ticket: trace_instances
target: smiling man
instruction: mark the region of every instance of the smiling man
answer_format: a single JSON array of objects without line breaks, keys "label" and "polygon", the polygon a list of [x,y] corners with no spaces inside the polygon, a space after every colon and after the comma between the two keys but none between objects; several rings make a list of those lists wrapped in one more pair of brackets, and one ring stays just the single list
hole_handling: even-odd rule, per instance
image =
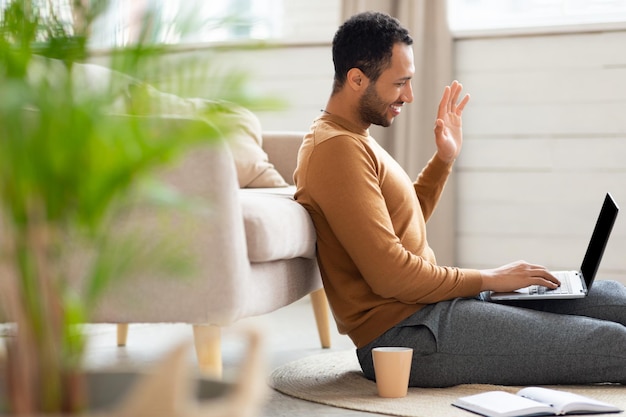
[{"label": "smiling man", "polygon": [[[332,94],[322,115],[315,120],[301,147],[294,177],[297,187],[295,197],[309,212],[316,228],[318,259],[324,285],[339,331],[353,339],[363,372],[369,378],[374,378],[371,350],[378,346],[409,346],[414,350],[410,382],[412,386],[446,386],[464,383],[520,384],[626,382],[626,290],[622,284],[608,281],[598,282],[588,298],[558,303],[539,303],[522,308],[485,301],[479,295],[483,290],[510,291],[532,285],[556,288],[560,282],[542,266],[519,261],[495,269],[477,270],[438,265],[426,237],[426,222],[434,211],[462,145],[461,116],[470,96],[461,97],[462,86],[456,81],[444,88],[433,131],[437,150],[416,180],[411,179],[402,168],[369,134],[370,125],[390,126],[406,104],[413,101],[411,81],[415,71],[410,34],[395,19],[382,13],[366,12],[350,18],[338,30],[333,41],[335,76]],[[533,360],[536,366],[525,366],[527,360]]]}]

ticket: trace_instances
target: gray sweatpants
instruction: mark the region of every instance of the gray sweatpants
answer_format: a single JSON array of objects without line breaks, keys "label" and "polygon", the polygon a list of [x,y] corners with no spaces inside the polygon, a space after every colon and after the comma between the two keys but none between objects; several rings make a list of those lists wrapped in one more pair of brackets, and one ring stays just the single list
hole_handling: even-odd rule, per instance
[{"label": "gray sweatpants", "polygon": [[421,387],[443,387],[469,383],[482,383],[510,385],[579,384],[606,382],[626,384],[626,286],[612,281],[596,281],[587,298],[572,300],[555,300],[496,303],[484,301],[480,298],[452,300],[429,305],[392,328],[368,345],[356,350],[365,377],[375,379],[371,351],[376,346],[406,346],[414,349],[410,385]]}]

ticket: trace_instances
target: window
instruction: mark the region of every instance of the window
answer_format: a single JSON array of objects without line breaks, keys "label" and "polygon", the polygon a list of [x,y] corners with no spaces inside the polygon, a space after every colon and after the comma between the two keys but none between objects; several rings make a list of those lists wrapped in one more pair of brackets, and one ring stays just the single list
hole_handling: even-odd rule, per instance
[{"label": "window", "polygon": [[[172,44],[190,44],[255,40],[268,40],[284,42],[330,42],[340,20],[341,1],[334,0],[262,0],[108,0],[108,7],[93,24],[90,39],[90,47],[97,49],[132,43],[142,37],[150,42]],[[74,0],[30,0],[31,4],[39,9],[45,19],[53,15],[70,29],[78,17],[73,11]],[[148,15],[153,22],[148,33],[141,33],[142,27],[146,27]],[[12,0],[0,0],[0,7],[5,7]]]},{"label": "window", "polygon": [[525,32],[548,31],[561,31],[575,28],[579,30],[586,28],[594,29],[616,27],[622,28],[626,27],[626,1],[622,0],[448,0],[448,13],[450,26],[453,33],[458,36],[469,35],[479,33]]},{"label": "window", "polygon": [[224,0],[220,1],[192,0],[135,0],[131,2],[126,0],[111,0],[108,11],[95,23],[92,47],[103,47],[130,43],[139,38],[141,29],[145,25],[147,16],[151,17],[155,23],[147,35],[149,41],[166,44],[218,42],[248,39],[269,39],[279,37],[281,28],[283,0]]},{"label": "window", "polygon": [[[57,23],[63,27],[67,31],[72,32],[72,24],[73,20],[71,7],[68,0],[44,1],[46,0],[31,0],[31,2],[26,4],[27,5],[38,11],[38,14],[43,22],[48,23]],[[7,8],[12,2],[12,0],[0,0],[0,9],[3,10]]]}]

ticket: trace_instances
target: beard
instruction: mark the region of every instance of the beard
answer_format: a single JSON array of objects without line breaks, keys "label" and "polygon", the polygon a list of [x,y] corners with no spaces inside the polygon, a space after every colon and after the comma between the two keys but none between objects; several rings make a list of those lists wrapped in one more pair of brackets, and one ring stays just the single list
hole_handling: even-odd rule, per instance
[{"label": "beard", "polygon": [[370,83],[359,102],[359,115],[364,123],[378,125],[383,127],[387,127],[391,125],[393,118],[389,119],[387,115],[389,105],[380,98],[375,89],[375,83]]}]

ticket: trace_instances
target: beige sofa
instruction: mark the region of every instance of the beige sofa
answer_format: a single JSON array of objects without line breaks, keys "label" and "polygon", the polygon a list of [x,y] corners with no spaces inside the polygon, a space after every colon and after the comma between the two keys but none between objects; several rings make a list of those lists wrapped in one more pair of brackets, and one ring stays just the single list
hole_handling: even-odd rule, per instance
[{"label": "beige sofa", "polygon": [[[247,317],[268,313],[310,295],[322,347],[330,347],[329,311],[315,256],[315,232],[310,218],[305,209],[293,200],[293,186],[270,188],[240,188],[233,148],[225,142],[217,145],[205,145],[190,152],[164,175],[166,182],[185,195],[203,202],[200,209],[181,213],[177,211],[168,216],[141,213],[130,217],[155,242],[165,235],[173,235],[179,249],[196,259],[193,272],[184,278],[160,277],[145,273],[115,283],[100,301],[91,320],[95,322],[118,323],[118,345],[126,345],[129,323],[188,323],[193,326],[195,345],[200,367],[207,372],[221,376],[221,359],[220,328]],[[303,134],[298,132],[265,132],[262,138],[262,148],[273,167],[290,184]],[[202,123],[198,121],[173,119],[173,123]],[[168,128],[172,128],[172,122],[167,122]]]},{"label": "beige sofa", "polygon": [[[290,304],[310,294],[322,347],[330,347],[329,311],[315,256],[315,232],[308,212],[293,199],[292,175],[303,134],[299,132],[263,133],[258,117],[246,109],[209,100],[179,97],[161,92],[130,77],[101,66],[90,64],[77,64],[72,67],[72,75],[79,91],[113,94],[109,117],[116,124],[116,118],[137,117],[146,124],[150,137],[178,138],[183,133],[205,138],[218,132],[228,132],[223,141],[199,144],[161,174],[166,183],[189,202],[189,207],[156,208],[142,203],[124,212],[124,218],[111,229],[111,236],[131,237],[138,242],[144,256],[153,256],[134,263],[149,267],[128,272],[112,271],[114,278],[87,317],[93,323],[118,323],[118,345],[125,345],[130,323],[188,323],[192,326],[200,368],[217,375],[221,374],[220,328],[234,323],[243,318],[265,314]],[[92,253],[79,242],[67,241],[67,245],[77,245],[70,251],[76,259],[69,260],[71,272],[67,278],[82,292],[93,258]],[[191,260],[187,274],[155,267],[160,251],[152,248],[163,245]],[[48,77],[53,82],[67,70],[60,60],[51,72],[48,59],[45,65],[35,71],[33,77]],[[122,245],[117,252],[124,252]]]}]

